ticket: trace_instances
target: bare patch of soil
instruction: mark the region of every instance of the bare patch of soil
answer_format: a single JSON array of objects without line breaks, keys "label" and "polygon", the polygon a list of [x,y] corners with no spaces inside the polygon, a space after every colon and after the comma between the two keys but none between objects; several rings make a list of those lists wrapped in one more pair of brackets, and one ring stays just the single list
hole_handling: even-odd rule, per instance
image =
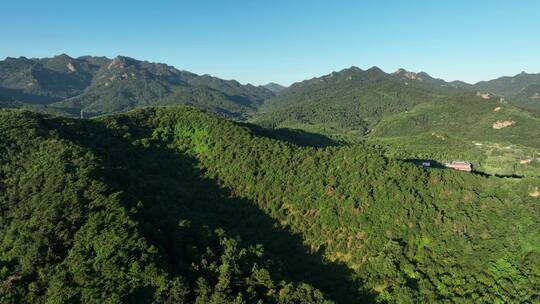
[{"label": "bare patch of soil", "polygon": [[495,122],[494,122],[492,126],[493,129],[502,129],[510,126],[515,124],[515,122],[514,121],[506,120],[502,121],[500,120]]}]

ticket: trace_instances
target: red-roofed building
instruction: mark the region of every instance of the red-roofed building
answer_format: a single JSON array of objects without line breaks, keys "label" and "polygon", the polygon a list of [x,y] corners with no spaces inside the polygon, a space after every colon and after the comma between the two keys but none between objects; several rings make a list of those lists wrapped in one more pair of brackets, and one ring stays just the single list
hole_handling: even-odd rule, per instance
[{"label": "red-roofed building", "polygon": [[450,163],[445,164],[446,167],[449,168],[461,171],[470,172],[472,171],[473,167],[471,163],[463,161],[453,161]]}]

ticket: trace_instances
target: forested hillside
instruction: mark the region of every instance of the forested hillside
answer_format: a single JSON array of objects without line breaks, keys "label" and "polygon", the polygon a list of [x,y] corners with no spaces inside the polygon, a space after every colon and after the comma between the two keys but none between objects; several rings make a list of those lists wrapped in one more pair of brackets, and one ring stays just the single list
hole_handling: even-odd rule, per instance
[{"label": "forested hillside", "polygon": [[0,188],[0,262],[1,300],[8,303],[73,302],[136,302],[257,303],[315,303],[329,301],[340,303],[376,302],[387,303],[451,303],[540,302],[539,180],[530,178],[520,180],[485,177],[444,170],[427,170],[386,157],[378,149],[365,145],[319,148],[298,146],[288,134],[223,120],[189,107],[145,109],[91,120],[70,120],[17,111],[0,112]]},{"label": "forested hillside", "polygon": [[367,133],[384,117],[407,111],[416,105],[430,101],[440,96],[473,94],[469,90],[456,84],[450,84],[438,79],[434,79],[425,73],[412,73],[401,69],[392,74],[388,74],[376,67],[364,71],[356,67],[351,67],[331,74],[297,83],[284,90],[277,96],[267,101],[252,121],[270,127],[289,127],[300,128],[337,136],[344,136],[355,139]]},{"label": "forested hillside", "polygon": [[481,81],[474,85],[476,88],[496,94],[507,97],[508,101],[516,105],[529,109],[533,109],[537,110],[540,109],[540,74],[531,74],[524,72],[511,77],[507,76],[488,81]]},{"label": "forested hillside", "polygon": [[[327,273],[327,289],[332,289],[340,268],[325,265],[317,257],[308,255],[298,237],[274,226],[274,221],[249,202],[231,195],[229,191],[218,186],[216,181],[206,178],[193,157],[181,152],[175,153],[151,138],[152,130],[143,125],[133,125],[128,117],[103,121],[80,121],[47,117],[28,112],[2,111],[0,115],[0,270],[0,303],[255,303],[260,300],[265,303],[325,303],[327,297],[308,283],[316,273]],[[266,237],[266,244],[282,255],[292,253],[291,260],[281,260],[280,255],[270,255],[258,239],[262,236]]]},{"label": "forested hillside", "polygon": [[535,110],[537,113],[540,108],[540,79],[537,83],[529,85],[523,88],[516,94],[510,97],[510,101],[523,108],[528,109]]},{"label": "forested hillside", "polygon": [[[537,97],[537,85],[529,85],[525,91],[517,88],[535,81],[535,74],[522,74],[513,78],[504,78],[478,85],[470,85],[460,81],[448,82],[434,78],[423,72],[415,73],[400,69],[394,73],[388,74],[375,67],[365,71],[353,67],[321,77],[294,84],[266,102],[252,120],[254,123],[273,128],[295,128],[328,135],[335,139],[350,142],[367,141],[385,147],[389,156],[409,160],[430,160],[440,163],[461,160],[473,162],[477,170],[489,174],[512,176],[540,176],[540,146],[536,139],[540,124],[537,112],[522,108],[528,105],[532,108]],[[502,91],[508,91],[507,95],[495,95]],[[512,96],[514,91],[522,93]]]},{"label": "forested hillside", "polygon": [[531,74],[523,72],[514,76],[506,76],[491,80],[478,82],[474,86],[481,89],[492,92],[492,93],[507,96],[518,94],[524,88],[530,85],[536,84],[540,84],[540,74]]},{"label": "forested hillside", "polygon": [[455,159],[465,159],[474,163],[479,171],[495,174],[510,175],[540,175],[540,119],[531,113],[516,107],[499,98],[493,97],[486,99],[482,97],[458,98],[445,97],[429,103],[420,104],[409,111],[387,118],[379,123],[369,136],[370,140],[390,147],[393,156],[403,158],[419,158],[430,159],[445,162]]}]

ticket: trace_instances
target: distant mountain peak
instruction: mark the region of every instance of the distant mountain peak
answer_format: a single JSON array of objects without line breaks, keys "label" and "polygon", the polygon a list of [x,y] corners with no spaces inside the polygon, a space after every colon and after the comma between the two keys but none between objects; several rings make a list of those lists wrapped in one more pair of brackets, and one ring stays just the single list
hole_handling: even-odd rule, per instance
[{"label": "distant mountain peak", "polygon": [[311,79],[309,82],[320,83],[326,82],[331,83],[336,82],[366,79],[378,79],[383,76],[388,75],[378,67],[374,66],[366,70],[365,71],[355,66],[351,66],[350,68],[346,68],[339,71],[333,71],[332,73],[316,78]]},{"label": "distant mountain peak", "polygon": [[67,73],[73,73],[77,72],[78,60],[64,53],[53,57],[44,61],[45,67],[54,70],[58,72]]},{"label": "distant mountain peak", "polygon": [[387,75],[383,70],[376,66],[374,66],[368,69],[364,72],[367,77],[370,78],[377,78],[382,77]]},{"label": "distant mountain peak", "polygon": [[110,70],[114,68],[121,69],[125,68],[128,66],[133,65],[139,62],[138,60],[129,57],[123,56],[117,56],[111,61],[107,67]]},{"label": "distant mountain peak", "polygon": [[271,82],[267,84],[262,86],[263,87],[271,91],[275,94],[277,94],[284,90],[286,87],[281,85],[274,82]]},{"label": "distant mountain peak", "polygon": [[367,71],[371,72],[386,73],[383,70],[376,66],[372,66],[372,67],[367,70]]},{"label": "distant mountain peak", "polygon": [[73,60],[73,58],[67,54],[65,53],[63,53],[53,57],[53,59],[58,59],[69,60]]},{"label": "distant mountain peak", "polygon": [[360,72],[363,70],[356,66],[352,66],[347,69],[344,70],[346,70]]},{"label": "distant mountain peak", "polygon": [[28,57],[23,56],[17,57],[19,58],[13,57],[9,57],[9,56],[5,58],[5,61],[25,61],[27,62],[32,60],[27,58]]}]

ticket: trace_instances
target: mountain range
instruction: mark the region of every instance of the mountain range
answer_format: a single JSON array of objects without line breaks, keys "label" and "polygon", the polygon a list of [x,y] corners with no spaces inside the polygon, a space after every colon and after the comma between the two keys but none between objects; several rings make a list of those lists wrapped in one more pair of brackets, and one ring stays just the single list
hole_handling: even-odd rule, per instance
[{"label": "mountain range", "polygon": [[[76,58],[63,54],[50,58],[33,59],[23,58],[7,58],[0,62],[0,108],[21,108],[73,117],[88,117],[126,111],[140,107],[186,104],[226,118],[252,123],[291,134],[291,130],[300,130],[303,138],[307,134],[320,134],[342,143],[365,141],[386,147],[389,156],[407,159],[430,159],[441,163],[461,158],[473,162],[478,170],[491,174],[516,175],[540,175],[539,139],[540,121],[540,74],[521,73],[515,76],[470,84],[460,81],[449,82],[432,77],[426,72],[417,73],[401,69],[389,74],[376,67],[365,70],[353,66],[330,74],[295,83],[286,88],[273,82],[263,86],[244,85],[234,80],[224,80],[208,75],[199,75],[159,63],[152,63],[121,56],[113,58],[85,56]],[[314,136],[307,136],[304,141],[311,142]]]},{"label": "mountain range", "polygon": [[265,88],[251,85],[243,85],[233,80],[229,81],[206,75],[200,75],[180,70],[168,65],[136,60],[128,57],[119,56],[113,59],[87,56],[76,58],[64,54],[50,58],[35,59],[19,58],[8,58],[0,62],[0,99],[5,106],[16,107],[23,106],[41,110],[77,116],[82,109],[89,116],[124,111],[142,106],[180,104],[190,104],[226,116],[240,118],[253,111],[267,99],[273,96],[273,92]]},{"label": "mountain range", "polygon": [[[469,97],[474,95],[486,99],[503,98],[505,102],[518,106],[524,106],[524,97],[529,98],[529,108],[540,108],[538,88],[540,81],[540,74],[528,74],[522,73],[512,77],[506,77],[473,85],[460,81],[447,82],[441,79],[437,79],[424,72],[417,73],[399,69],[395,72],[389,74],[376,67],[365,70],[353,67],[294,84],[266,102],[260,112],[271,112],[274,117],[281,112],[288,112],[283,114],[294,116],[302,116],[305,121],[317,122],[317,116],[331,119],[329,114],[313,113],[314,106],[321,103],[326,107],[333,107],[331,111],[343,108],[350,112],[358,112],[350,109],[358,108],[364,121],[361,125],[365,126],[374,125],[383,115],[404,111],[419,103],[439,97]],[[303,110],[305,104],[308,109]],[[353,123],[358,126],[359,121]]]},{"label": "mountain range", "polygon": [[[340,98],[340,102],[349,102],[353,99],[363,99],[368,92],[378,86],[385,91],[389,85],[396,91],[398,86],[409,86],[408,90],[398,89],[413,94],[461,95],[469,92],[498,95],[505,98],[511,103],[530,109],[540,109],[539,96],[540,74],[528,74],[524,72],[512,77],[503,77],[493,80],[469,84],[459,81],[448,82],[434,78],[424,72],[416,73],[400,69],[390,75],[375,67],[365,71],[354,67],[294,84],[287,88],[273,82],[263,86],[243,85],[233,80],[224,80],[208,75],[198,75],[163,64],[146,62],[122,56],[114,58],[84,56],[75,58],[63,54],[50,58],[7,58],[0,62],[0,104],[4,107],[26,107],[69,115],[78,115],[82,109],[88,116],[124,111],[140,106],[182,104],[190,104],[229,117],[244,119],[256,112],[264,104],[272,105],[281,104],[297,105],[310,98],[314,103],[324,95],[314,95],[320,92],[334,98]],[[354,90],[341,98],[338,92],[350,89]],[[412,91],[424,89],[422,93]]]}]

